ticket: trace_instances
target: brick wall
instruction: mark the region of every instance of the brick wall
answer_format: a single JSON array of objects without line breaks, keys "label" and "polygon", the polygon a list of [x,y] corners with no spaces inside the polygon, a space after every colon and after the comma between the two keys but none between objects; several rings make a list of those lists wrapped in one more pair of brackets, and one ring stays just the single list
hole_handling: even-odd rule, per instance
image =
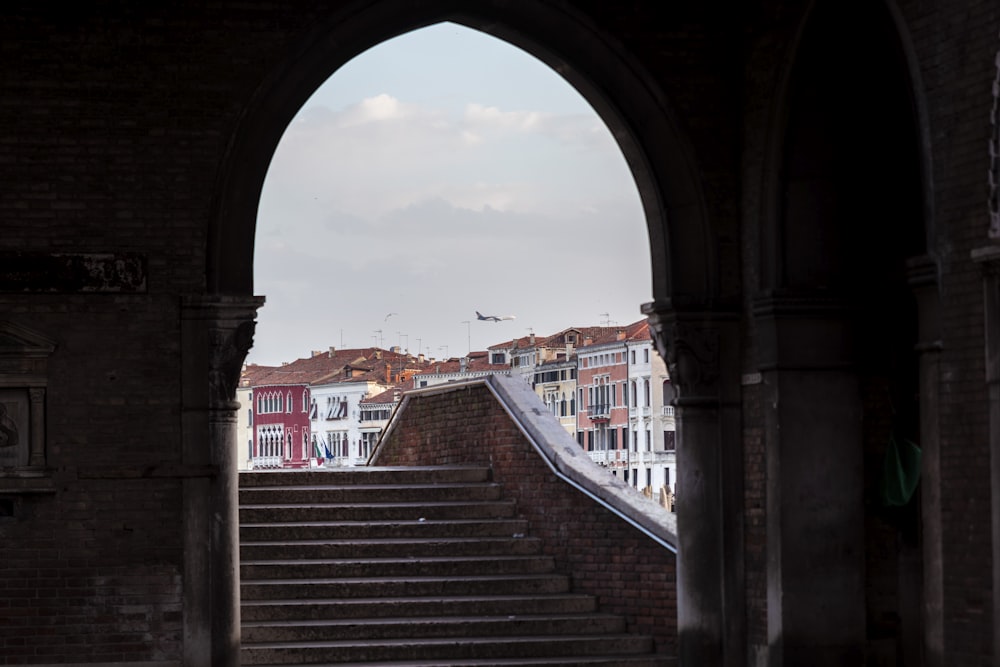
[{"label": "brick wall", "polygon": [[397,417],[396,425],[381,445],[376,465],[424,465],[469,464],[490,465],[495,481],[504,485],[504,495],[517,501],[519,515],[529,521],[531,535],[543,539],[545,552],[554,558],[558,569],[572,576],[574,590],[597,596],[601,610],[623,615],[632,631],[653,634],[658,652],[676,655],[676,616],[675,555],[584,494],[556,477],[487,387],[479,384],[440,393],[411,395],[404,409]]}]

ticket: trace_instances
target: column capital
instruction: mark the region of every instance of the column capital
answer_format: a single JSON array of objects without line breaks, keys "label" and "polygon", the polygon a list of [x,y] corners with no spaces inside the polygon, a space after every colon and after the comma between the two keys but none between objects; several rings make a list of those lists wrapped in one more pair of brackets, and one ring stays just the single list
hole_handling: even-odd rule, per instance
[{"label": "column capital", "polygon": [[234,399],[243,363],[252,345],[257,311],[264,303],[264,296],[246,297],[223,295],[204,295],[184,298],[182,302],[182,319],[189,324],[200,324],[199,328],[203,330],[209,384],[207,397],[209,410],[235,411],[240,406]]},{"label": "column capital", "polygon": [[726,311],[674,309],[669,301],[656,301],[642,305],[642,312],[647,315],[652,338],[657,350],[667,363],[671,381],[678,389],[678,406],[697,404],[717,404],[720,400],[720,390],[722,347],[722,327],[735,321],[735,314]]}]

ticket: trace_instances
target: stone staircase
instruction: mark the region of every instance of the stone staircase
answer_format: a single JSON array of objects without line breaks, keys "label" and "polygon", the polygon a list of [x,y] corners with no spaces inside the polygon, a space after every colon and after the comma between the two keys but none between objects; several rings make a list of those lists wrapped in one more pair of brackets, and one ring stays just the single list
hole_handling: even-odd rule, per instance
[{"label": "stone staircase", "polygon": [[543,554],[540,542],[526,534],[527,522],[517,519],[514,504],[504,500],[486,468],[448,467],[440,468],[364,468],[331,471],[242,473],[240,477],[242,665],[445,665],[452,667],[479,665],[586,665],[648,667],[670,664],[665,656],[654,655],[651,638],[626,633],[624,619],[598,612],[594,598],[572,592],[568,576],[555,572],[553,560]]}]

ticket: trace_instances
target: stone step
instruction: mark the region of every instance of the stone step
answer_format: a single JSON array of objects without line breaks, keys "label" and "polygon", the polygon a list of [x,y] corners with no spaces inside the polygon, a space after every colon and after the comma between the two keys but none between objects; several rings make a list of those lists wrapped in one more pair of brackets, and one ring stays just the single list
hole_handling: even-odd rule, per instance
[{"label": "stone step", "polygon": [[299,599],[377,597],[382,596],[394,598],[412,596],[420,597],[431,596],[478,595],[487,596],[500,590],[506,594],[529,595],[563,594],[569,591],[569,580],[567,576],[555,574],[538,574],[540,575],[413,577],[402,579],[395,577],[337,578],[302,580],[288,579],[248,580],[241,583],[241,598],[246,600],[281,599],[288,598]]},{"label": "stone step", "polygon": [[239,494],[240,505],[265,505],[335,503],[339,504],[376,503],[382,502],[395,503],[412,503],[416,505],[426,502],[474,502],[499,500],[501,496],[501,486],[490,482],[461,484],[452,483],[383,485],[371,484],[286,486],[282,485],[241,487]]},{"label": "stone step", "polygon": [[434,556],[445,554],[457,556],[480,555],[522,555],[535,554],[541,552],[541,543],[537,538],[505,536],[505,537],[400,539],[362,540],[298,540],[275,542],[254,542],[241,540],[241,560],[251,561],[272,560],[358,558],[371,558],[390,557],[405,554],[414,557]]},{"label": "stone step", "polygon": [[240,477],[242,665],[366,665],[370,667],[490,665],[518,667],[543,666],[664,667],[673,663],[653,653],[652,638],[628,634],[624,618],[598,612],[596,598],[570,592],[570,578],[554,571],[555,561],[544,554],[540,540],[527,536],[528,522],[517,518],[516,504],[502,499],[502,487],[492,483],[489,468],[456,466],[443,469],[394,468],[245,473]]},{"label": "stone step", "polygon": [[239,483],[241,488],[260,486],[348,485],[395,484],[423,484],[483,482],[491,479],[489,467],[476,466],[397,467],[359,466],[355,467],[296,470],[272,470],[241,472],[239,476]]},{"label": "stone step", "polygon": [[[607,635],[479,637],[377,640],[297,642],[244,644],[241,652],[243,665],[303,665],[329,662],[335,658],[338,662],[403,661],[411,665],[420,660],[449,661],[441,664],[455,665],[454,660],[469,659],[491,659],[586,656],[591,655],[628,655],[652,651],[652,640],[647,637],[619,634]],[[562,664],[578,664],[573,661]]]},{"label": "stone step", "polygon": [[479,614],[501,616],[531,613],[538,614],[586,614],[596,611],[596,600],[592,596],[568,593],[543,596],[493,595],[488,597],[476,596],[445,596],[389,598],[321,599],[308,600],[296,599],[246,600],[242,601],[242,620],[247,623],[271,620],[275,621],[341,619],[370,619],[382,617],[406,617]]},{"label": "stone step", "polygon": [[414,557],[403,558],[345,559],[303,559],[291,560],[247,561],[241,562],[241,579],[246,580],[334,578],[343,577],[393,576],[398,577],[423,576],[521,574],[534,574],[550,572],[554,569],[554,561],[550,556],[530,555],[524,556]]},{"label": "stone step", "polygon": [[245,644],[289,642],[337,641],[371,639],[429,638],[460,637],[469,635],[482,637],[517,636],[592,634],[605,635],[624,632],[625,624],[621,617],[604,614],[579,614],[573,615],[444,616],[438,617],[330,620],[244,623],[242,637]]},{"label": "stone step", "polygon": [[244,524],[239,528],[240,539],[250,542],[336,539],[375,540],[379,539],[477,537],[508,537],[523,536],[528,528],[527,520],[518,519],[440,520],[418,520],[411,521],[328,522],[296,522]]},{"label": "stone step", "polygon": [[510,518],[515,515],[516,505],[511,501],[491,501],[472,503],[466,501],[426,502],[418,503],[391,503],[341,504],[335,503],[242,505],[239,510],[240,522],[247,524],[273,522],[336,521],[366,521],[415,520],[422,518],[429,520]]},{"label": "stone step", "polygon": [[[469,659],[425,660],[346,662],[333,662],[310,663],[310,667],[676,667],[677,663],[676,659],[663,656],[638,654],[617,656],[589,656],[541,657]],[[257,665],[254,667],[279,667],[273,665]]]}]

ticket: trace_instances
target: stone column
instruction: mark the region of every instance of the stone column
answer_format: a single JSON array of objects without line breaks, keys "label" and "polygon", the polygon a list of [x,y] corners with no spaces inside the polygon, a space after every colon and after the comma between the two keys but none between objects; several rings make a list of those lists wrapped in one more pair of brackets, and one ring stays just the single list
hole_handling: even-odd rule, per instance
[{"label": "stone column", "polygon": [[184,299],[181,316],[183,355],[182,379],[183,425],[183,452],[185,465],[210,468],[215,473],[212,477],[188,478],[184,482],[185,562],[184,604],[184,656],[186,665],[211,665],[215,667],[239,667],[240,632],[239,589],[238,484],[235,435],[238,404],[235,394],[243,362],[252,342],[256,312],[263,303],[262,297],[208,296]]},{"label": "stone column", "polygon": [[843,302],[814,295],[783,295],[759,299],[754,305],[760,352],[759,364],[765,391],[764,409],[767,467],[767,518],[769,663],[772,667],[807,665],[821,667],[863,663],[865,644],[862,409],[852,347],[850,318]]},{"label": "stone column", "polygon": [[679,665],[705,667],[744,665],[745,648],[745,614],[742,545],[742,453],[738,397],[739,382],[735,319],[728,313],[706,312],[676,312],[668,303],[656,302],[644,306],[658,351],[666,360],[672,383],[677,387],[676,426],[678,552],[677,557],[678,646]]},{"label": "stone column", "polygon": [[[1000,475],[1000,245],[991,245],[973,251],[973,258],[982,267],[984,291],[985,347],[985,364],[988,405],[988,437],[990,457],[992,532],[993,545],[1000,544]],[[1000,656],[1000,549],[993,548],[993,619],[994,655]]]},{"label": "stone column", "polygon": [[924,256],[912,259],[908,262],[909,282],[917,303],[918,330],[917,335],[919,410],[919,444],[922,450],[920,487],[922,534],[922,589],[923,663],[925,667],[944,667],[944,577],[942,547],[943,542],[942,531],[939,400],[941,343],[940,320],[940,306],[937,263],[932,257]]},{"label": "stone column", "polygon": [[33,387],[28,390],[29,395],[30,435],[28,467],[33,468],[44,468],[45,462],[45,389],[41,387]]}]

